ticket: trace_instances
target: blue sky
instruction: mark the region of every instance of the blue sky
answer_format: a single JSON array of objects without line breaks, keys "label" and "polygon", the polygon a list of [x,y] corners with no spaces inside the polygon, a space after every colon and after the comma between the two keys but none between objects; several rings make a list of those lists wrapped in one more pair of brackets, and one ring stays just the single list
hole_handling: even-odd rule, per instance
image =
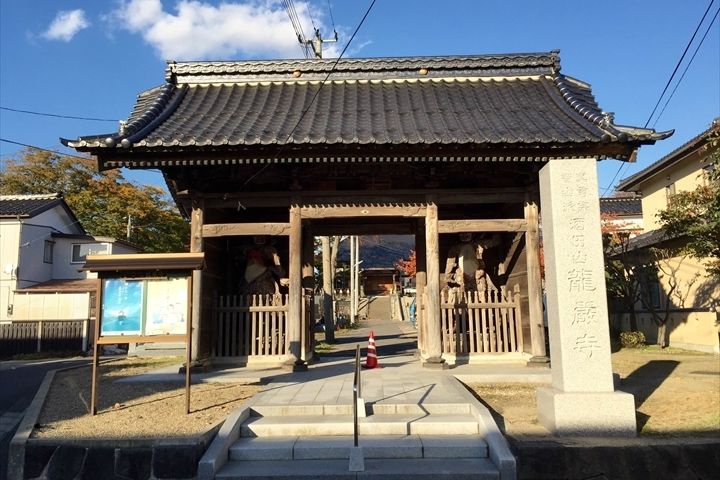
[{"label": "blue sky", "polygon": [[[66,115],[110,119],[127,118],[138,92],[164,82],[165,59],[183,60],[288,58],[301,56],[291,24],[279,1],[143,0],[123,1],[57,0],[1,0],[0,5],[0,103],[2,107]],[[710,0],[612,0],[598,1],[480,0],[378,0],[347,53],[354,57],[474,54],[561,50],[562,72],[592,84],[594,93],[603,110],[615,112],[617,123],[643,127]],[[670,139],[640,149],[638,162],[622,169],[619,179],[642,169],[707,128],[714,117],[720,116],[720,19],[716,18],[695,58],[655,128],[677,131]],[[0,137],[55,150],[63,150],[57,138],[115,131],[118,123],[69,120],[0,111]],[[293,1],[309,35],[312,21],[330,36],[334,19],[343,48],[371,0],[297,0]],[[603,192],[621,165],[616,160],[601,161],[598,181]],[[720,4],[715,0],[677,76],[681,74]],[[159,174],[130,173],[126,176],[140,182],[163,184]],[[11,156],[21,147],[0,142],[1,159]]]}]

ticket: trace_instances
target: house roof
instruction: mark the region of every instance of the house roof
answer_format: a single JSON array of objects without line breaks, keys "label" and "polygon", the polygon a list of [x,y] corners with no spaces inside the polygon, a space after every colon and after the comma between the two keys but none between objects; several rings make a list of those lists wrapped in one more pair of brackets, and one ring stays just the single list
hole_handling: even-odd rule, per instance
[{"label": "house roof", "polygon": [[51,193],[49,194],[17,195],[0,195],[0,218],[32,218],[40,214],[57,206],[61,206],[73,221],[73,225],[77,226],[81,232],[85,231],[77,218],[59,193]]},{"label": "house roof", "polygon": [[56,193],[51,194],[29,195],[0,195],[0,217],[9,218],[22,217],[27,218],[35,216],[60,204],[64,203],[61,195]]},{"label": "house roof", "polygon": [[[358,145],[365,156],[376,151],[408,156],[449,146],[486,159],[546,159],[553,156],[609,156],[628,159],[640,144],[650,144],[673,133],[613,124],[613,115],[602,111],[593,97],[590,85],[560,73],[559,53],[545,53],[444,57],[216,62],[168,62],[165,84],[141,93],[127,122],[116,132],[61,141],[69,146],[98,155],[102,169],[123,166],[149,167],[196,164],[259,163],[270,161],[328,161],[328,155],[358,155]],[[174,154],[201,151],[208,155],[181,158]]]},{"label": "house roof", "polygon": [[615,214],[621,216],[625,216],[642,215],[642,205],[640,196],[634,196],[632,197],[612,197],[600,198],[600,210],[601,214]]},{"label": "house roof", "polygon": [[666,155],[646,168],[626,178],[621,180],[617,188],[618,190],[629,191],[637,188],[640,183],[705,145],[710,137],[711,132],[720,130],[720,116],[712,122],[709,128]]},{"label": "house roof", "polygon": [[28,287],[16,290],[16,293],[75,293],[96,292],[97,288],[97,279],[55,279]]}]

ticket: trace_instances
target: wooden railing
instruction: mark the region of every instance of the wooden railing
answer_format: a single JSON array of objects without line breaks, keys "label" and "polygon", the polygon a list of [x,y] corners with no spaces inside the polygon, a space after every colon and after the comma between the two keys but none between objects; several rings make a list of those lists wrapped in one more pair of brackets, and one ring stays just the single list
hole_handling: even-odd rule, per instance
[{"label": "wooden railing", "polygon": [[55,351],[85,351],[88,347],[90,329],[88,320],[38,320],[36,321],[16,321],[0,324],[0,355],[12,355],[24,353]]},{"label": "wooden railing", "polygon": [[445,291],[441,292],[441,328],[443,353],[455,354],[500,353],[523,352],[523,347],[519,288],[517,285],[512,292],[503,287],[499,290],[494,289],[481,292],[469,292],[463,295],[455,295],[451,292]]},{"label": "wooden railing", "polygon": [[214,308],[215,333],[214,352],[215,357],[233,357],[283,355],[287,354],[289,341],[287,320],[288,314],[288,295],[244,295],[222,296],[216,297]]}]

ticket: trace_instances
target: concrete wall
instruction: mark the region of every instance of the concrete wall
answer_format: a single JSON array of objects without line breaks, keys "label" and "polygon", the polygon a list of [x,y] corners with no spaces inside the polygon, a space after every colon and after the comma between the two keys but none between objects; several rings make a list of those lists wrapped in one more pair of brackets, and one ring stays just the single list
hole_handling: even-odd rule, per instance
[{"label": "concrete wall", "polygon": [[667,208],[666,186],[674,184],[676,193],[683,191],[690,191],[703,184],[705,180],[703,174],[703,168],[711,163],[706,152],[701,153],[693,152],[654,175],[646,181],[640,183],[637,188],[642,192],[642,204],[644,220],[644,231],[651,231],[660,228],[660,224],[656,214]]},{"label": "concrete wall", "polygon": [[18,293],[14,295],[14,310],[12,319],[16,321],[27,320],[84,320],[89,318],[90,314],[90,293],[52,293],[40,294]]},{"label": "concrete wall", "polygon": [[[668,345],[673,347],[710,353],[720,353],[720,313],[705,311],[680,311],[671,313],[667,323],[668,339]],[[637,322],[639,330],[643,332],[646,338],[646,343],[653,344],[657,342],[658,327],[649,313],[636,313]],[[621,331],[630,331],[629,314],[615,314],[610,316],[611,325]]]}]

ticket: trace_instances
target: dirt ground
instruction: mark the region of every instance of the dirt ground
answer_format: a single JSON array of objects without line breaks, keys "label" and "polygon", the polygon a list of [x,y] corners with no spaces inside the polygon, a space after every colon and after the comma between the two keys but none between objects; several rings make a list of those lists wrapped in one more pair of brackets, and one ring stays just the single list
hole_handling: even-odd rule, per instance
[{"label": "dirt ground", "polygon": [[57,373],[31,438],[81,438],[86,439],[101,438],[105,439],[182,437],[204,433],[221,421],[232,411],[260,390],[261,386],[224,383],[200,383],[191,385],[191,396],[190,415],[185,415],[185,392],[184,383],[114,383],[119,379],[156,369],[162,366],[180,363],[180,359],[176,357],[123,359],[103,364],[98,368],[101,376],[98,386],[98,414],[94,416],[89,415],[91,372],[89,366]]},{"label": "dirt ground", "polygon": [[[621,376],[619,389],[635,396],[638,429],[641,436],[720,436],[720,355],[694,353],[673,349],[660,350],[654,347],[643,349],[624,349],[612,354],[613,371]],[[547,436],[548,432],[537,422],[536,409],[536,385],[520,384],[486,385],[473,384],[468,385],[485,404],[491,408],[502,430],[509,435],[516,437],[531,436]]]},{"label": "dirt ground", "polygon": [[[56,376],[33,434],[33,438],[155,438],[180,437],[203,433],[222,420],[234,409],[261,390],[260,386],[223,383],[193,384],[191,391],[191,415],[184,415],[185,401],[184,384],[114,383],[119,379],[180,362],[178,358],[120,359],[100,366],[98,415],[91,416],[87,414],[90,401],[90,368],[82,368],[60,372]],[[720,436],[720,356],[649,348],[644,350],[624,349],[612,355],[613,370],[621,375],[620,390],[635,394],[639,432],[643,436]],[[547,436],[549,432],[537,423],[535,391],[538,385],[516,384],[501,384],[485,385],[468,385],[483,402],[491,408],[502,430],[512,437]]]}]

